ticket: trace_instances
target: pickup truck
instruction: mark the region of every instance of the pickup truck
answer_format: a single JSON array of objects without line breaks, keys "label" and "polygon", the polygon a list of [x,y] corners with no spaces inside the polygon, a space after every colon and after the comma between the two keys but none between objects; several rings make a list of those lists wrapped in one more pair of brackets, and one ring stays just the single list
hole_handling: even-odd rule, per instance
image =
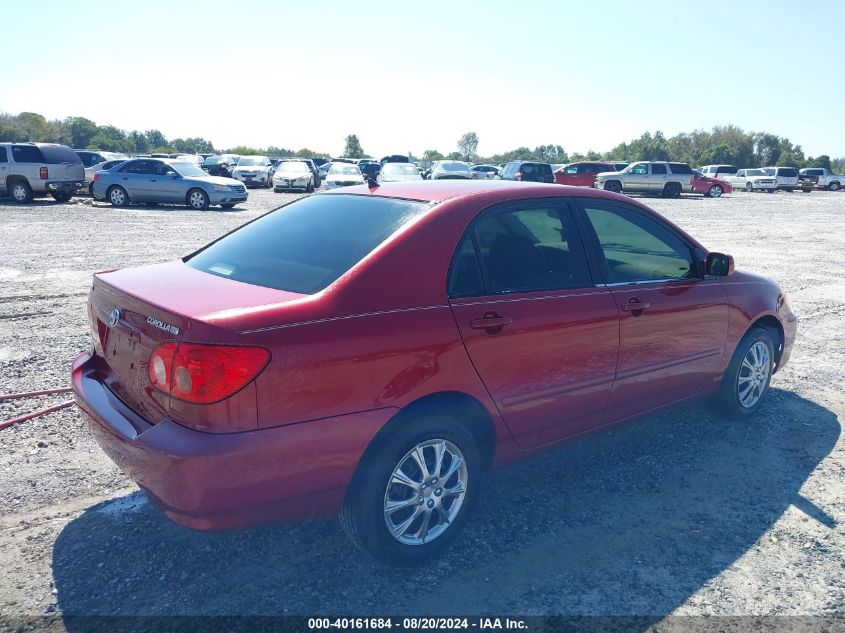
[{"label": "pickup truck", "polygon": [[693,193],[692,181],[693,173],[691,168],[687,163],[664,162],[636,162],[619,171],[597,173],[593,187],[618,193],[625,192],[633,192],[656,193],[666,197],[679,197],[682,192]]},{"label": "pickup truck", "polygon": [[805,168],[800,170],[800,175],[805,176],[816,177],[816,187],[826,189],[832,191],[838,191],[845,180],[845,176],[832,174],[825,168]]}]

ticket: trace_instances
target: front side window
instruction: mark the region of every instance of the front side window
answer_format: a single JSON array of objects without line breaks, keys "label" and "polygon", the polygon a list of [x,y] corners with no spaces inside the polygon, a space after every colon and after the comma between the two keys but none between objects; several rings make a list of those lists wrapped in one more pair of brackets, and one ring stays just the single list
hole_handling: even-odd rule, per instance
[{"label": "front side window", "polygon": [[634,165],[630,169],[630,173],[638,175],[648,175],[648,165],[643,163],[639,163]]},{"label": "front side window", "polygon": [[580,171],[584,172],[587,170],[587,166],[582,166],[575,165],[564,168],[564,173],[570,175],[576,175]]},{"label": "front side window", "polygon": [[585,213],[598,239],[605,262],[605,274],[609,283],[623,283],[691,278],[695,275],[691,249],[681,237],[654,219],[631,207],[590,202],[584,202]]},{"label": "front side window", "polygon": [[249,284],[304,294],[312,294],[321,291],[341,276],[409,221],[430,208],[428,203],[385,198],[348,195],[329,195],[304,198],[247,224],[186,259],[187,265],[207,273]]},{"label": "front side window", "polygon": [[[502,209],[483,217],[465,240],[472,241],[486,282],[485,291],[490,293],[527,292],[536,290],[583,287],[592,285],[586,259],[577,230],[557,206]],[[458,255],[467,252],[468,246],[463,243]]]}]

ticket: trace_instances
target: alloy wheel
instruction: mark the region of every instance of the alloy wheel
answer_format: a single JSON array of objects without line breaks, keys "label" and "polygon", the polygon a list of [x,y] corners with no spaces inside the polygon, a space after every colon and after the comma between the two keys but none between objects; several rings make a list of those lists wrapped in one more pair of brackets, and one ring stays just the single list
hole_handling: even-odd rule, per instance
[{"label": "alloy wheel", "polygon": [[190,205],[195,209],[203,209],[205,205],[205,198],[203,194],[198,191],[194,191],[190,196]]},{"label": "alloy wheel", "polygon": [[26,188],[23,184],[18,183],[13,186],[12,191],[12,196],[16,202],[21,202],[25,201],[27,197],[27,193]]},{"label": "alloy wheel", "polygon": [[444,534],[454,521],[460,511],[466,497],[468,472],[466,461],[463,454],[456,445],[446,439],[434,439],[419,443],[404,455],[392,473],[386,486],[384,498],[384,518],[391,535],[401,543],[408,545],[421,545],[432,541]]},{"label": "alloy wheel", "polygon": [[746,353],[739,370],[737,380],[737,393],[740,404],[745,408],[752,408],[760,400],[768,385],[772,369],[772,365],[769,350],[766,344],[761,341],[756,341]]},{"label": "alloy wheel", "polygon": [[113,189],[111,192],[109,197],[112,204],[116,206],[124,205],[125,199],[125,195],[121,189]]},{"label": "alloy wheel", "polygon": [[712,185],[710,188],[709,192],[711,197],[720,197],[722,193],[722,188],[717,185]]}]

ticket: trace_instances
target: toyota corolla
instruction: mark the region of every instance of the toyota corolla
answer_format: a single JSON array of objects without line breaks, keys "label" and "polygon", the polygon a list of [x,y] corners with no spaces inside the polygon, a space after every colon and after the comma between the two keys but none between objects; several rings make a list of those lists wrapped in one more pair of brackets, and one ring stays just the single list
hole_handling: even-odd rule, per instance
[{"label": "toyota corolla", "polygon": [[93,347],[74,361],[72,380],[78,404],[100,446],[175,522],[198,529],[219,529],[337,514],[353,542],[382,561],[419,562],[443,549],[465,525],[486,469],[513,461],[583,433],[697,397],[712,396],[727,416],[747,418],[763,404],[771,376],[788,360],[798,323],[776,283],[735,269],[730,255],[709,251],[688,234],[637,201],[608,192],[558,185],[453,180],[346,188],[301,199],[253,221],[178,261],[95,274],[88,304]]}]

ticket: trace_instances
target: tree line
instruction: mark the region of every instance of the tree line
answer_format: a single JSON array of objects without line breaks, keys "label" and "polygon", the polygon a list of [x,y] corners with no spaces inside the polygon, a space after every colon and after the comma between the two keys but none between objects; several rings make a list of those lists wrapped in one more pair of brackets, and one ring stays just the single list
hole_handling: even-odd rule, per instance
[{"label": "tree line", "polygon": [[[683,162],[696,166],[707,164],[731,164],[742,167],[779,166],[806,167],[824,167],[833,171],[841,171],[845,166],[845,157],[833,158],[827,155],[805,156],[801,146],[794,144],[787,138],[764,132],[747,132],[733,125],[714,127],[711,131],[699,130],[666,138],[662,132],[646,132],[638,138],[622,143],[606,152],[567,153],[559,144],[540,145],[533,148],[521,147],[489,156],[477,155],[479,136],[473,131],[461,136],[454,151],[444,154],[435,149],[426,150],[420,158],[425,161],[449,159],[500,164],[513,160],[534,160],[551,163],[565,163],[583,160],[614,160],[630,162],[642,160],[661,160]],[[84,117],[70,117],[59,120],[48,120],[38,113],[25,112],[15,115],[0,113],[0,140],[16,142],[25,141],[62,143],[78,149],[89,148],[130,153],[220,153],[257,154],[275,156],[330,156],[304,147],[298,150],[272,146],[264,148],[241,146],[227,149],[215,148],[211,141],[200,137],[168,139],[159,129],[126,131],[111,125],[100,125]],[[368,158],[357,135],[351,134],[345,138],[344,155],[353,158]]]}]

